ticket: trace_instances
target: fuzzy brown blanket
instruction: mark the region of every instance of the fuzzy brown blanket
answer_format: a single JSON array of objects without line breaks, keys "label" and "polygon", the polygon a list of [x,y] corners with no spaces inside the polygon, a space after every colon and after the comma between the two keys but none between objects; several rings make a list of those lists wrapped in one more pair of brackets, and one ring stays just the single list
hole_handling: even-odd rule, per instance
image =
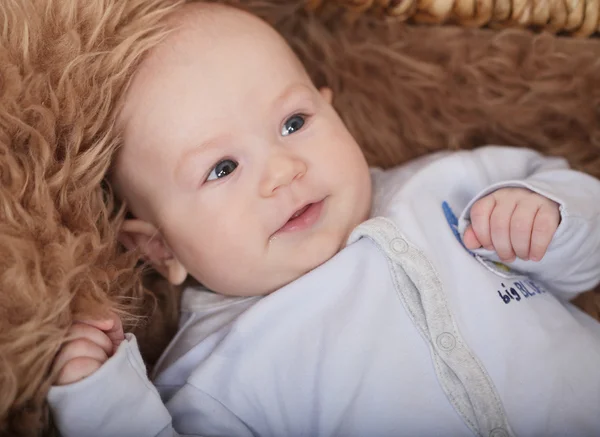
[{"label": "fuzzy brown blanket", "polygon": [[[0,436],[30,436],[52,433],[44,398],[50,384],[49,366],[73,318],[82,315],[96,316],[108,309],[119,310],[129,328],[138,333],[145,358],[151,366],[173,332],[177,315],[178,293],[156,280],[150,281],[152,292],[144,291],[135,259],[122,253],[113,233],[120,217],[102,180],[119,139],[109,136],[122,94],[142,54],[160,38],[160,20],[178,0],[3,0],[0,9]],[[420,27],[369,16],[347,21],[335,1],[324,1],[316,15],[305,12],[303,0],[238,0],[232,2],[263,16],[277,27],[296,49],[317,84],[327,84],[334,89],[336,106],[373,165],[390,167],[435,150],[473,148],[489,143],[531,147],[548,154],[566,156],[574,167],[600,177],[600,40],[575,40],[517,30],[490,31],[450,27]],[[580,304],[591,314],[598,310],[597,294],[586,294]]]}]

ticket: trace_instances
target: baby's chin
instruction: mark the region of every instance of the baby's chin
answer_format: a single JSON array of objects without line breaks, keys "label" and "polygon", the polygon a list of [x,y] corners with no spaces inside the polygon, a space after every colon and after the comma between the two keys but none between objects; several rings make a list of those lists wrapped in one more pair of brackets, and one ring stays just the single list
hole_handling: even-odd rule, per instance
[{"label": "baby's chin", "polygon": [[327,242],[319,247],[313,248],[310,253],[307,254],[299,259],[297,264],[292,267],[285,270],[288,274],[279,281],[277,285],[270,290],[268,294],[269,294],[295,281],[301,277],[331,260],[345,245],[346,240],[336,239]]},{"label": "baby's chin", "polygon": [[313,259],[303,264],[290,269],[289,266],[285,269],[280,269],[277,274],[269,275],[256,275],[265,279],[269,278],[270,280],[258,283],[252,281],[256,278],[249,278],[245,283],[246,287],[237,287],[233,290],[224,290],[218,293],[230,296],[246,297],[253,296],[266,296],[278,291],[297,280],[303,276],[326,262],[334,256],[337,251],[333,251],[333,253],[323,253],[319,259]]},{"label": "baby's chin", "polygon": [[317,240],[312,240],[308,245],[292,244],[282,239],[273,243],[279,245],[279,250],[273,251],[270,256],[265,257],[263,266],[256,265],[256,259],[249,260],[248,265],[255,265],[251,275],[248,270],[242,277],[234,278],[214,278],[214,283],[212,287],[207,284],[207,288],[217,293],[229,296],[247,297],[252,296],[265,296],[275,292],[297,280],[308,273],[324,264],[332,258],[345,246],[346,236],[339,231],[331,233],[324,232]]}]

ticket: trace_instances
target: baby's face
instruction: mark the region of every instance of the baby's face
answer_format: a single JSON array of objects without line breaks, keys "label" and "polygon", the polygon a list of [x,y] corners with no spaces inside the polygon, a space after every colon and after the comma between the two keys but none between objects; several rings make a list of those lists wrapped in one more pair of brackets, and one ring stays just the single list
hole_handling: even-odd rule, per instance
[{"label": "baby's face", "polygon": [[282,39],[267,25],[246,14],[218,7],[212,16],[187,15],[180,23],[184,26],[173,34],[145,60],[132,83],[120,121],[124,128],[124,146],[117,161],[115,178],[118,192],[123,195],[134,215],[158,228],[157,242],[164,242],[163,251],[209,289],[228,295],[260,295],[267,294],[292,281],[331,258],[342,248],[351,230],[368,216],[371,188],[367,164],[358,146],[330,104],[330,92],[314,88],[302,66]]}]

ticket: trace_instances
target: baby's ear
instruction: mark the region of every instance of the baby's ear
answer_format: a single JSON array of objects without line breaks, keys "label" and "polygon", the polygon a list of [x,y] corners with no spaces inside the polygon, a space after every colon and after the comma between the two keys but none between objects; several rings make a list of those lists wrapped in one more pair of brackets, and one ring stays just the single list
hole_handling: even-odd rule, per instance
[{"label": "baby's ear", "polygon": [[174,285],[179,285],[187,278],[187,271],[176,258],[166,243],[163,237],[156,227],[146,221],[137,219],[129,219],[124,221],[119,234],[119,241],[129,250],[139,250],[141,253],[161,275]]},{"label": "baby's ear", "polygon": [[333,91],[328,87],[320,87],[319,91],[322,97],[327,103],[331,105],[332,104],[333,96]]}]

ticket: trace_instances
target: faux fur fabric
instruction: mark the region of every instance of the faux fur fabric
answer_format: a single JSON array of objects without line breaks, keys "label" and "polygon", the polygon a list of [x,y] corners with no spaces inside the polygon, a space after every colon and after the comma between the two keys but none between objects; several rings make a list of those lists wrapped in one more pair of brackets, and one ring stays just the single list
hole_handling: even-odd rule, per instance
[{"label": "faux fur fabric", "polygon": [[[122,96],[138,63],[163,35],[162,19],[181,2],[174,0],[2,0],[0,8],[0,436],[31,436],[52,433],[44,398],[51,382],[50,363],[65,338],[66,329],[76,317],[98,316],[108,309],[118,310],[129,328],[139,335],[145,359],[151,366],[176,327],[178,293],[160,281],[151,280],[152,293],[143,289],[135,254],[124,254],[114,238],[121,216],[103,179],[120,139],[113,124]],[[475,147],[486,144],[503,144],[532,147],[548,154],[566,156],[574,167],[600,176],[600,41],[565,39],[518,30],[488,31],[448,27],[421,27],[365,16],[348,23],[335,1],[324,2],[317,15],[305,12],[302,0],[239,0],[228,2],[250,10],[272,22],[292,44],[318,85],[327,84],[334,89],[336,106],[373,165],[389,167],[432,151]],[[591,314],[598,309],[597,294],[588,294],[583,304]]]},{"label": "faux fur fabric", "polygon": [[150,295],[142,290],[139,271],[135,271],[135,258],[118,250],[114,225],[119,219],[112,198],[102,182],[119,139],[110,136],[121,95],[143,53],[158,41],[162,33],[161,17],[168,13],[174,2],[165,0],[122,1],[118,0],[3,0],[0,5],[0,246],[0,432],[4,435],[33,435],[47,423],[44,398],[53,376],[49,374],[50,364],[65,338],[66,331],[74,319],[99,316],[113,307],[131,328],[143,309],[151,304]]}]

